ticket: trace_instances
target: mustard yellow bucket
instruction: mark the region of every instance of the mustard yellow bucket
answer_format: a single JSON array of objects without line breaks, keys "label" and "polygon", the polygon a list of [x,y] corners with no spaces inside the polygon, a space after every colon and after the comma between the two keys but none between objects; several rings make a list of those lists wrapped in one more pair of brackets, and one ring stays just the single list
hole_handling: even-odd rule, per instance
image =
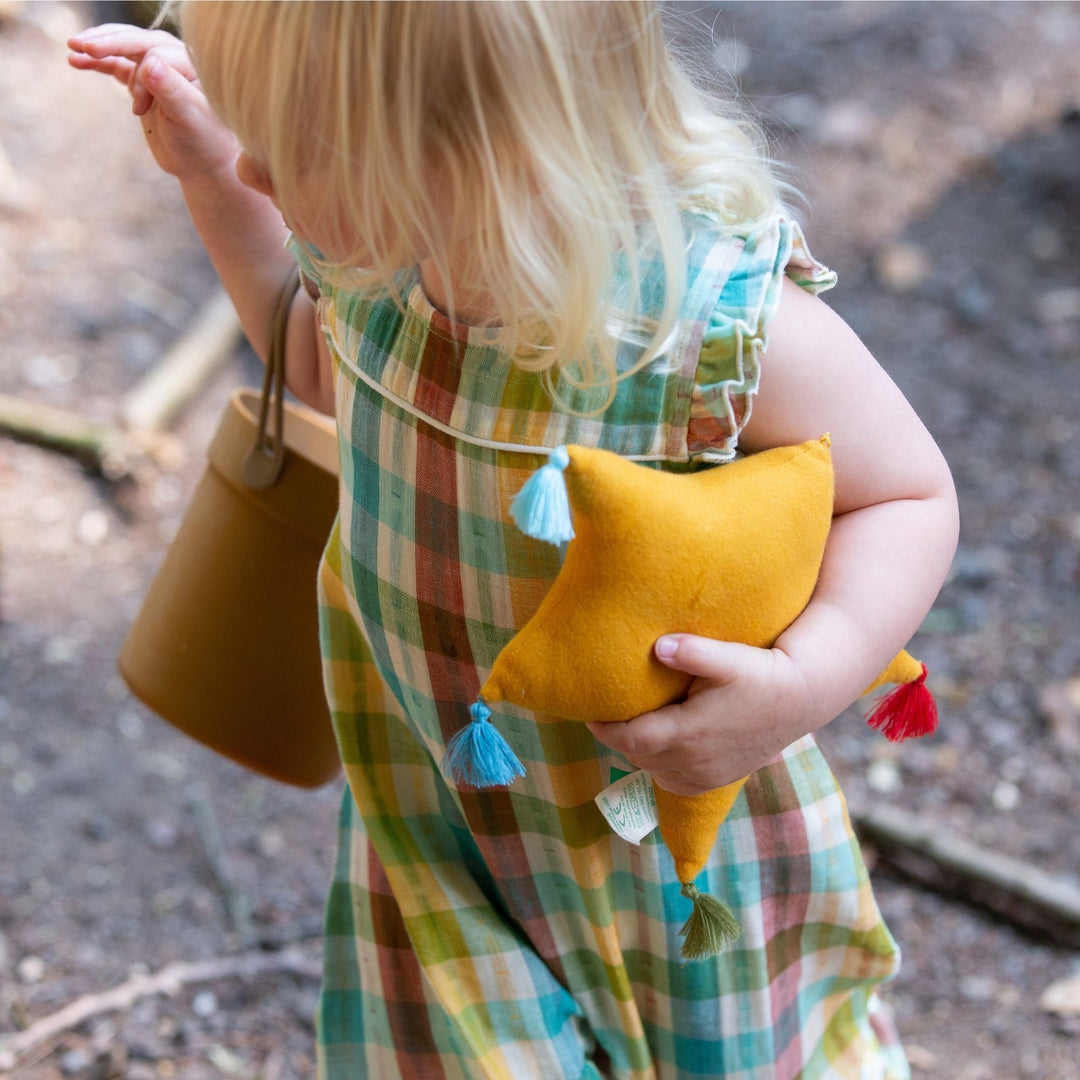
[{"label": "mustard yellow bucket", "polygon": [[[283,401],[284,330],[297,279],[292,276],[279,305],[263,393],[247,389],[234,391],[209,448],[207,469],[119,654],[119,671],[134,694],[164,719],[210,748],[259,773],[296,786],[316,787],[335,777],[341,767],[322,683],[316,588],[318,565],[338,507],[336,430],[332,419]],[[273,435],[268,430],[271,413],[276,423]]]}]

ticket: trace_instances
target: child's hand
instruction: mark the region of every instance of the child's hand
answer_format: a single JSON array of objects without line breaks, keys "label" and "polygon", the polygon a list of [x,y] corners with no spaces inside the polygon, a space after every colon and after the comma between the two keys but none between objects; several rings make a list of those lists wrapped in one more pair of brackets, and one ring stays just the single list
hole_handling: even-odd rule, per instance
[{"label": "child's hand", "polygon": [[191,60],[183,43],[167,32],[117,24],[108,24],[86,30],[68,39],[70,66],[111,75],[128,87],[132,100],[132,112],[141,119],[147,142],[160,168],[182,180],[234,168],[240,148],[235,136],[213,114],[199,86]]},{"label": "child's hand", "polygon": [[648,772],[661,787],[680,795],[695,795],[721,787],[747,776],[771,761],[788,745],[816,727],[810,689],[794,661],[779,649],[763,649],[683,634],[662,636],[654,647],[657,658],[670,667],[696,676],[685,701],[624,722],[590,723],[589,728],[598,740],[624,756],[631,764]]}]

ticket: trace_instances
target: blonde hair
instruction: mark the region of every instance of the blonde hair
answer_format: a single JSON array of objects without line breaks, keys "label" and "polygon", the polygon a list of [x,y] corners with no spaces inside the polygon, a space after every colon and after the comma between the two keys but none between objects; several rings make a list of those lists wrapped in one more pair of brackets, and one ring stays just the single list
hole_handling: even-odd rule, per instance
[{"label": "blonde hair", "polygon": [[[470,2],[265,2],[261,0],[179,3],[180,24],[209,101],[252,156],[267,170],[287,220],[305,177],[318,179],[321,229],[338,230],[343,220],[364,245],[348,253],[353,285],[394,294],[400,270],[432,254],[444,281],[450,283],[449,251],[464,251],[456,280],[480,287],[515,363],[582,386],[605,385],[609,402],[620,380],[662,355],[677,320],[686,284],[686,243],[680,210],[694,209],[729,227],[753,222],[779,209],[779,188],[752,124],[699,89],[666,47],[659,8],[650,0]],[[662,311],[648,318],[643,311],[643,246],[664,271]],[[617,371],[616,348],[627,336],[645,346],[633,368]]]}]

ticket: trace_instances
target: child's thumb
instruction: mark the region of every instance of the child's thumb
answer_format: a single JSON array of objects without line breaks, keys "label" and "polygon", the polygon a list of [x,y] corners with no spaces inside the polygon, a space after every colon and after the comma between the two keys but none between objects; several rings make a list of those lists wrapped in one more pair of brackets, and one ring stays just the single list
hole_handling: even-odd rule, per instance
[{"label": "child's thumb", "polygon": [[748,647],[737,643],[716,640],[689,634],[669,634],[661,637],[654,643],[654,653],[657,659],[667,667],[698,677],[724,682],[734,677],[738,667],[739,653]]},{"label": "child's thumb", "polygon": [[171,65],[152,53],[147,53],[138,68],[136,78],[142,85],[150,96],[158,102],[166,111],[174,114],[183,112],[200,97],[200,93],[194,85]]}]

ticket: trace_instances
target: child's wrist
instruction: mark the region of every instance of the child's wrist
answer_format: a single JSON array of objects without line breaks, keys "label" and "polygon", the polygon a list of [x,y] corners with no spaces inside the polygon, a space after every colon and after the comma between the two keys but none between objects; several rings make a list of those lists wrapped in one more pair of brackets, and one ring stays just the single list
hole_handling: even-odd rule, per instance
[{"label": "child's wrist", "polygon": [[233,152],[222,155],[219,160],[194,166],[182,172],[174,173],[186,195],[200,196],[205,195],[219,195],[224,191],[242,189],[246,190],[236,174],[236,162],[240,152],[238,146]]},{"label": "child's wrist", "polygon": [[[823,728],[862,696],[863,691],[883,664],[874,665],[861,641],[850,640],[845,643],[831,636],[828,641],[806,634],[784,634],[773,648],[787,657],[804,688],[805,709],[802,714],[800,735],[811,734]],[[866,670],[872,670],[871,675],[863,675]]]}]

